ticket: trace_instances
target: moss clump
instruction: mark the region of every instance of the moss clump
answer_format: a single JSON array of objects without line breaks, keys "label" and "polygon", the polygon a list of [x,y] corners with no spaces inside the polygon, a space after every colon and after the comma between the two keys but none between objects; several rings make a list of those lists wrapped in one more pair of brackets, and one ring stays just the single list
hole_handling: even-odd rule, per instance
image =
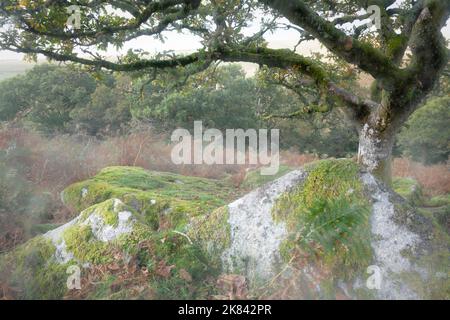
[{"label": "moss clump", "polygon": [[291,167],[285,165],[281,165],[276,175],[261,175],[260,170],[258,169],[247,172],[243,182],[242,181],[241,187],[247,189],[253,189],[263,185],[280,177],[284,175],[290,171],[293,170]]},{"label": "moss clump", "polygon": [[[446,194],[448,195],[441,195],[435,196],[428,200],[425,204],[428,207],[433,207],[450,206],[450,194]],[[450,211],[450,210],[448,211],[449,213]]]},{"label": "moss clump", "polygon": [[66,282],[67,278],[66,271],[69,264],[59,264],[54,261],[53,256],[55,252],[55,247],[49,240],[39,236],[18,247],[16,250],[1,257],[0,264],[0,280],[9,286],[18,290],[17,294],[17,298],[26,299],[58,299],[62,298],[67,290]]},{"label": "moss clump", "polygon": [[85,221],[91,214],[96,214],[100,216],[103,220],[105,224],[115,227],[117,227],[119,221],[118,214],[121,211],[126,211],[126,205],[120,201],[114,199],[110,199],[95,205],[85,210],[80,214],[81,218],[81,221]]},{"label": "moss clump", "polygon": [[[107,242],[98,240],[89,219],[93,213],[103,218],[107,217],[112,225],[121,209],[135,214],[133,210],[111,199],[86,209],[74,223],[66,228],[61,234],[54,234],[54,241],[64,241],[66,251],[73,254],[73,261],[68,264],[58,264],[55,257],[56,248],[51,241],[43,237],[35,238],[0,260],[0,272],[12,287],[22,288],[20,298],[46,298],[55,299],[62,298],[66,294],[67,268],[70,264],[84,265],[89,262],[89,268],[82,271],[82,277],[87,273],[94,276],[96,284],[87,284],[88,298],[102,299],[135,298],[178,299],[185,298],[189,299],[206,298],[212,294],[218,270],[212,267],[202,248],[195,243],[185,234],[177,230],[154,230],[139,219],[134,220],[130,232],[126,232]],[[129,268],[134,269],[135,273],[128,273]],[[140,271],[145,270],[147,277]],[[137,286],[143,290],[134,290]],[[102,269],[101,273],[95,272]]]},{"label": "moss clump", "polygon": [[212,266],[217,269],[221,269],[221,256],[224,250],[230,247],[231,243],[231,228],[228,222],[229,218],[229,214],[228,205],[215,210],[209,214],[194,219],[189,228],[189,235],[202,246]]},{"label": "moss clump", "polygon": [[285,221],[289,234],[288,239],[283,242],[280,249],[282,256],[286,262],[291,260],[294,255],[307,256],[313,263],[318,262],[325,265],[335,276],[349,278],[365,269],[370,263],[372,259],[372,253],[370,243],[370,229],[369,224],[370,206],[360,181],[358,165],[352,161],[346,159],[317,161],[305,167],[308,175],[304,183],[296,189],[281,196],[275,205],[273,211],[274,221]]},{"label": "moss clump", "polygon": [[[155,258],[160,261],[164,261],[166,265],[173,266],[170,277],[156,277],[152,285],[155,290],[158,299],[205,299],[210,295],[214,283],[212,278],[218,275],[218,271],[211,267],[208,260],[204,255],[202,250],[197,244],[189,242],[185,236],[171,232],[165,232],[157,235],[154,239],[155,243]],[[192,280],[186,280],[182,275],[181,270],[184,270],[191,276]]]},{"label": "moss clump", "polygon": [[112,257],[108,253],[108,244],[100,241],[95,238],[89,225],[77,225],[67,229],[63,234],[63,238],[69,252],[73,253],[75,260],[97,264],[106,263],[112,261]]},{"label": "moss clump", "polygon": [[133,167],[109,167],[102,170],[93,178],[69,186],[63,193],[64,202],[75,210],[80,211],[111,198],[117,198],[135,209],[141,217],[145,219],[146,223],[155,230],[162,228],[182,228],[191,217],[203,214],[224,205],[234,196],[235,190],[229,183],[223,181],[184,176],[170,173],[147,171],[141,168]]},{"label": "moss clump", "polygon": [[[130,255],[136,257],[139,266],[146,269],[150,273],[149,286],[151,287],[156,299],[188,299],[207,298],[213,289],[214,277],[218,275],[218,270],[212,267],[209,260],[205,255],[203,250],[186,235],[172,231],[155,232],[151,232],[141,224],[131,234],[124,237],[119,240],[120,246],[127,249]],[[190,279],[185,278],[188,273]]]},{"label": "moss clump", "polygon": [[404,276],[417,291],[421,290],[421,296],[425,299],[442,299],[446,300],[450,299],[450,274],[449,269],[450,253],[448,245],[450,242],[450,237],[448,225],[442,224],[441,217],[431,210],[423,209],[417,209],[417,217],[425,219],[431,226],[431,232],[427,232],[428,244],[427,254],[409,258],[421,268],[427,270],[428,276],[425,282],[419,282],[420,277],[415,279],[412,274],[405,274]]},{"label": "moss clump", "polygon": [[398,50],[401,49],[408,40],[407,37],[400,35],[396,35],[388,40],[386,51],[386,54],[391,57],[398,53]]},{"label": "moss clump", "polygon": [[419,206],[423,204],[424,198],[421,187],[417,181],[411,178],[400,178],[398,177],[393,179],[393,188],[395,192],[399,194],[414,206]]}]

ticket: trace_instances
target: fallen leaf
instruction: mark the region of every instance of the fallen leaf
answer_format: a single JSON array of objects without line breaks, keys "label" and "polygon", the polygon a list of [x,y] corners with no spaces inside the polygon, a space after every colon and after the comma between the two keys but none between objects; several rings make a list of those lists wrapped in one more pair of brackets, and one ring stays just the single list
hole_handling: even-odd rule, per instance
[{"label": "fallen leaf", "polygon": [[155,271],[156,274],[165,278],[166,278],[170,277],[171,273],[171,271],[175,266],[176,265],[172,265],[168,266],[164,260],[163,260],[159,262],[157,267]]},{"label": "fallen leaf", "polygon": [[191,282],[192,281],[192,277],[185,269],[181,269],[179,272],[180,278],[188,282]]}]

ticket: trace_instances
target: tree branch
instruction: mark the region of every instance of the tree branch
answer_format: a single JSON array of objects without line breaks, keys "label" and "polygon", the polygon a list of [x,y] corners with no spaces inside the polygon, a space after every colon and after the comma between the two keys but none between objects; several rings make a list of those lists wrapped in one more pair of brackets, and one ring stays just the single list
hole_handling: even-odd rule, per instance
[{"label": "tree branch", "polygon": [[240,48],[233,50],[224,50],[216,55],[223,61],[233,62],[240,61],[250,62],[277,68],[286,69],[292,69],[295,71],[306,75],[313,79],[320,89],[340,99],[353,110],[354,120],[361,121],[372,110],[379,104],[368,99],[361,99],[356,95],[340,87],[331,80],[325,70],[312,60],[302,56],[289,50],[278,49],[260,48],[251,49],[249,48]]},{"label": "tree branch", "polygon": [[188,65],[208,58],[206,54],[202,52],[197,52],[186,56],[170,59],[163,60],[161,59],[144,59],[130,63],[118,63],[112,62],[102,59],[93,60],[80,57],[76,55],[59,53],[53,51],[31,47],[23,47],[13,44],[8,46],[2,45],[1,48],[7,50],[20,53],[31,54],[41,54],[56,61],[65,62],[73,62],[95,67],[108,69],[115,71],[136,71],[151,68],[156,68],[161,69]]},{"label": "tree branch", "polygon": [[[189,11],[194,8],[198,7],[198,1],[192,0],[166,0],[159,2],[151,2],[139,13],[135,13],[129,23],[123,25],[113,26],[104,26],[92,31],[81,31],[73,30],[69,31],[59,30],[40,30],[35,27],[28,21],[22,13],[15,14],[19,21],[23,23],[25,27],[24,30],[31,33],[39,36],[43,36],[61,40],[79,39],[96,37],[100,34],[107,35],[112,35],[119,32],[136,30],[149,20],[153,14],[161,12],[178,5],[184,5],[184,7],[176,11],[175,14],[166,16],[162,21],[155,29],[161,32],[171,22],[187,17]],[[11,14],[10,10],[6,9],[5,5],[1,5],[0,10],[7,14]]]},{"label": "tree branch", "polygon": [[381,81],[383,86],[389,87],[395,84],[397,80],[401,77],[402,71],[389,59],[381,52],[377,49],[348,36],[342,31],[338,29],[330,22],[322,18],[301,0],[260,0],[258,1],[269,6],[285,16],[291,23],[298,25],[307,31],[322,43],[331,51],[349,63],[357,65],[361,69]]}]

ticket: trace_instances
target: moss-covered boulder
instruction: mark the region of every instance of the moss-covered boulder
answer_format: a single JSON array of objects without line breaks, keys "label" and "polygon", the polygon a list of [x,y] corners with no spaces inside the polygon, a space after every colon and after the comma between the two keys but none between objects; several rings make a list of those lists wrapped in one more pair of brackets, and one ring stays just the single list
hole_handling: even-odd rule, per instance
[{"label": "moss-covered boulder", "polygon": [[163,228],[167,229],[185,226],[191,217],[201,215],[225,204],[235,197],[236,191],[232,186],[225,181],[178,175],[172,173],[149,171],[136,167],[107,167],[90,179],[73,184],[63,191],[62,198],[64,203],[78,212],[97,203],[113,198],[119,199],[134,209],[138,215],[142,216],[147,224],[155,230]]},{"label": "moss-covered boulder", "polygon": [[[204,254],[204,250],[186,234],[188,225],[193,218],[209,214],[235,197],[236,189],[225,181],[183,176],[171,173],[147,171],[136,167],[107,167],[90,179],[70,185],[61,195],[64,203],[80,214],[71,221],[31,240],[14,251],[0,258],[0,277],[13,288],[18,288],[18,297],[35,299],[68,297],[74,298],[207,298],[213,287],[214,277],[220,270],[211,258]],[[95,278],[99,286],[89,287],[81,292],[67,290],[66,281],[69,275],[65,273],[72,264],[80,267],[84,278]],[[130,278],[140,280],[134,286],[128,283]],[[121,289],[118,280],[126,282]],[[129,275],[129,268],[136,271]]]},{"label": "moss-covered boulder", "polygon": [[[357,164],[347,159],[330,159],[315,162],[266,184],[241,198],[205,216],[195,219],[189,230],[190,237],[199,243],[217,265],[221,265],[223,272],[243,274],[249,281],[251,292],[255,297],[273,297],[318,298],[375,298],[388,299],[445,298],[449,295],[442,283],[448,284],[448,235],[433,217],[416,210],[411,204],[368,173],[361,171]],[[382,280],[371,285],[374,276]]]},{"label": "moss-covered boulder", "polygon": [[[126,205],[119,199],[113,198],[87,208],[80,213],[75,219],[28,242],[0,259],[0,276],[11,288],[17,288],[17,297],[31,299],[56,299],[80,295],[84,298],[148,298],[152,299],[165,298],[206,298],[209,294],[208,277],[216,272],[209,265],[201,250],[184,234],[175,230],[154,231],[132,207]],[[67,282],[71,265],[80,268],[83,279],[96,280],[97,285],[92,285],[92,281],[84,282],[83,291],[75,289],[69,290]]]},{"label": "moss-covered boulder", "polygon": [[[361,298],[406,299],[426,298],[449,299],[449,234],[439,215],[429,210],[417,210],[406,200],[348,159],[329,159],[315,162],[270,181],[240,198],[225,205],[236,193],[226,182],[146,171],[138,168],[114,167],[104,169],[92,179],[74,184],[64,191],[63,197],[66,204],[81,212],[75,219],[28,242],[0,258],[0,277],[7,286],[16,289],[18,298],[82,298],[105,299],[142,298],[148,299],[169,298],[209,298],[216,295],[216,279],[223,273],[245,276],[250,289],[247,298]],[[67,290],[67,269],[74,265],[81,269],[82,290]]]},{"label": "moss-covered boulder", "polygon": [[208,214],[194,219],[189,227],[189,235],[199,243],[207,254],[216,265],[221,267],[224,273],[236,273],[245,274],[249,281],[254,284],[263,282],[276,274],[282,262],[279,250],[280,243],[288,236],[284,225],[276,223],[272,217],[271,211],[278,197],[302,182],[306,173],[302,170],[295,170],[282,177],[266,184],[235,201]]}]

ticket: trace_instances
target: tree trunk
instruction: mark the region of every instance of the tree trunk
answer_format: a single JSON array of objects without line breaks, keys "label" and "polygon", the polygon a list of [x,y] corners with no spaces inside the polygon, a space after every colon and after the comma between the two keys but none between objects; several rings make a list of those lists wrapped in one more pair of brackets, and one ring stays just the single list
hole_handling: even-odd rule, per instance
[{"label": "tree trunk", "polygon": [[395,134],[391,132],[383,132],[377,129],[376,126],[372,126],[367,123],[365,123],[359,133],[359,139],[358,162],[368,171],[389,185],[392,183],[391,166],[392,154],[392,150]]}]

